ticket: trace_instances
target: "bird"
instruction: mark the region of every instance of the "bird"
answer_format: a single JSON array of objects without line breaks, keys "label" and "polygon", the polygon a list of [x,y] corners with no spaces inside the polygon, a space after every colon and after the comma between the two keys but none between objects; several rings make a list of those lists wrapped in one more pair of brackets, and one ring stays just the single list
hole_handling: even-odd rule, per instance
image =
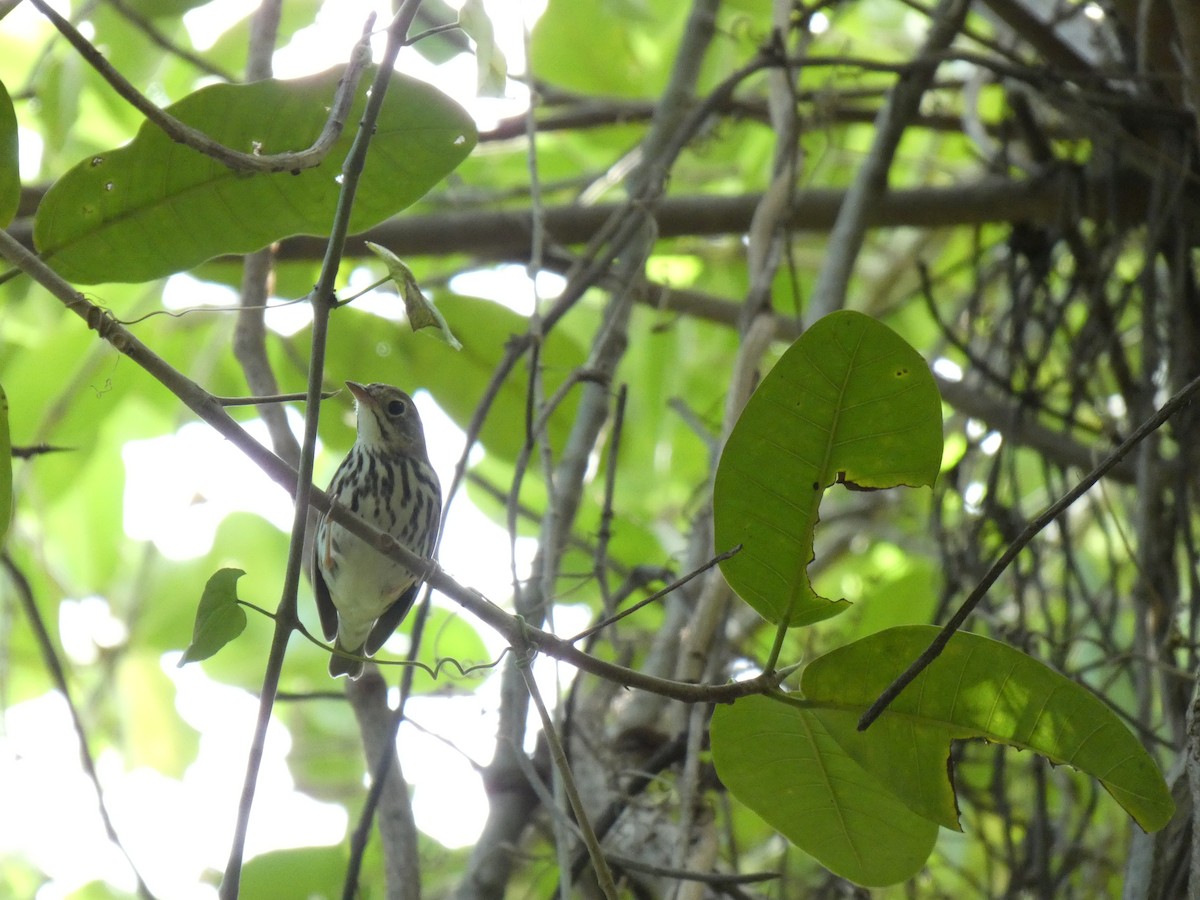
[{"label": "bird", "polygon": [[[416,555],[430,558],[436,541],[441,512],[441,485],[430,463],[421,420],[412,398],[397,387],[380,383],[345,382],[357,404],[357,433],[355,443],[335,472],[328,490],[331,500],[389,534]],[[327,512],[318,519],[314,543],[315,564],[312,568],[314,592],[323,633],[337,650],[355,657],[373,656],[399,625],[415,601],[423,576],[388,558],[329,518]],[[330,676],[356,679],[363,673],[364,661],[334,652],[329,661]]]}]

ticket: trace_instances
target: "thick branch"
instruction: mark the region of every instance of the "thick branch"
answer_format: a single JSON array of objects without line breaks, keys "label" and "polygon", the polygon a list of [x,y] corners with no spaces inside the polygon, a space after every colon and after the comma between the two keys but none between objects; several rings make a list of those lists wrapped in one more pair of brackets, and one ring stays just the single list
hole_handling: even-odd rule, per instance
[{"label": "thick branch", "polygon": [[[892,190],[877,199],[866,212],[865,222],[868,228],[903,227],[938,228],[999,222],[1016,222],[1052,226],[1082,218],[1120,226],[1144,220],[1150,192],[1144,180],[1135,175],[1082,179],[1075,170],[1061,169],[1046,176],[1017,181],[992,177],[961,186]],[[486,259],[527,259],[531,250],[532,216],[528,208],[416,214],[393,219],[347,242],[347,254],[366,256],[365,239],[381,244],[402,256],[471,254]],[[654,212],[659,239],[688,236],[711,237],[746,233],[762,194],[661,198]],[[602,204],[590,206],[555,206],[544,209],[545,226],[550,239],[563,245],[586,244],[623,204]],[[839,189],[815,189],[797,193],[787,225],[791,232],[826,232],[832,228],[847,192]],[[319,238],[295,237],[281,242],[279,259],[312,259],[320,257],[325,242]],[[1200,207],[1191,204],[1186,217],[1193,234],[1200,223]]]},{"label": "thick branch", "polygon": [[[1081,219],[1122,227],[1144,221],[1152,191],[1144,178],[1128,171],[1094,178],[1064,167],[1044,176],[1027,179],[986,178],[966,185],[890,190],[869,207],[865,221],[868,228],[943,228],[1009,221],[1048,226]],[[385,246],[402,257],[470,254],[486,260],[527,260],[531,251],[532,215],[528,208],[408,214],[395,218],[346,241],[346,256],[374,258],[364,246],[368,240]],[[655,219],[658,238],[739,236],[747,232],[763,196],[757,193],[732,196],[663,197],[656,205]],[[544,209],[546,231],[552,240],[563,245],[587,244],[624,204],[552,206]],[[787,226],[792,233],[830,231],[847,194],[841,189],[811,189],[796,194]],[[325,239],[299,235],[280,242],[277,260],[318,259],[324,256]],[[1200,235],[1200,203],[1187,199],[1182,214],[1189,235]],[[27,248],[32,248],[32,219],[18,219],[8,231]]]}]

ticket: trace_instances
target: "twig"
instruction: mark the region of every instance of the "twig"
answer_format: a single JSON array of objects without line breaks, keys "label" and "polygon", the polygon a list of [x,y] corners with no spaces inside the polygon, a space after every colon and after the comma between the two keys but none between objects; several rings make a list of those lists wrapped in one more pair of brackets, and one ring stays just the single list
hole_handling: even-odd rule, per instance
[{"label": "twig", "polygon": [[607,617],[598,623],[567,639],[568,643],[577,643],[609,627],[613,624],[633,614],[646,606],[663,598],[702,574],[741,551],[743,545],[738,545],[713,557],[695,569],[626,609]]},{"label": "twig", "polygon": [[[265,406],[293,402],[305,402],[309,399],[307,393],[299,392],[291,393],[276,393],[269,395],[257,395],[246,397],[229,397],[213,396],[217,403],[225,407],[256,406]],[[341,393],[340,389],[332,391],[323,391],[320,396],[322,400],[334,397]]]},{"label": "twig", "polygon": [[533,651],[527,646],[518,649],[519,661],[517,666],[542,723],[543,735],[550,747],[552,759],[559,774],[563,788],[587,850],[600,889],[608,900],[616,900],[619,896],[601,847],[587,815],[586,809],[576,786],[566,754],[532,672]]},{"label": "twig", "polygon": [[1161,408],[1148,418],[1072,488],[1029,523],[991,566],[925,651],[885,689],[860,718],[857,730],[866,730],[886,709],[890,704],[942,651],[956,632],[1002,574],[1034,537],[1071,506],[1124,458],[1130,451],[1154,432],[1191,400],[1192,395],[1200,388],[1200,376],[1188,383],[1165,402]]},{"label": "twig", "polygon": [[594,558],[593,569],[600,588],[603,607],[607,612],[612,610],[608,578],[608,548],[612,535],[612,522],[614,514],[614,498],[616,485],[617,463],[621,442],[628,392],[628,384],[622,383],[617,392],[609,443],[608,458],[605,475],[604,492]]},{"label": "twig", "polygon": [[41,444],[26,446],[12,446],[10,451],[13,458],[30,459],[40,455],[61,452],[71,452],[76,448],[51,445],[43,443]]}]

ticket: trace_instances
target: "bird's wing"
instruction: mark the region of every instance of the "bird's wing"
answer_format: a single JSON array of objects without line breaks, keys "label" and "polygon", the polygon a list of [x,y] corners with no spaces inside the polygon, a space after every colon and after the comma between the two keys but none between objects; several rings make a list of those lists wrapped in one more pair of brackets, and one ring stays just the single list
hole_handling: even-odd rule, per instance
[{"label": "bird's wing", "polygon": [[417,593],[420,587],[420,582],[408,588],[382,613],[373,626],[365,642],[365,655],[370,656],[375,654],[401,623],[415,601]]},{"label": "bird's wing", "polygon": [[338,616],[336,608],[333,603],[319,566],[315,563],[312,568],[313,587],[318,611],[324,636],[327,641],[333,641],[337,635],[338,627]]}]

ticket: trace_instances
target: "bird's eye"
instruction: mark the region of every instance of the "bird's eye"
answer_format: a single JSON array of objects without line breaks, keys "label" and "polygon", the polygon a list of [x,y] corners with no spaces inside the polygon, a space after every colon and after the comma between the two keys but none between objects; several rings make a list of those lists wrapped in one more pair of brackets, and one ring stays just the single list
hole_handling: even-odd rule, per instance
[{"label": "bird's eye", "polygon": [[389,416],[394,417],[398,417],[404,414],[407,410],[407,406],[405,402],[398,399],[394,399],[387,404],[386,410]]}]

